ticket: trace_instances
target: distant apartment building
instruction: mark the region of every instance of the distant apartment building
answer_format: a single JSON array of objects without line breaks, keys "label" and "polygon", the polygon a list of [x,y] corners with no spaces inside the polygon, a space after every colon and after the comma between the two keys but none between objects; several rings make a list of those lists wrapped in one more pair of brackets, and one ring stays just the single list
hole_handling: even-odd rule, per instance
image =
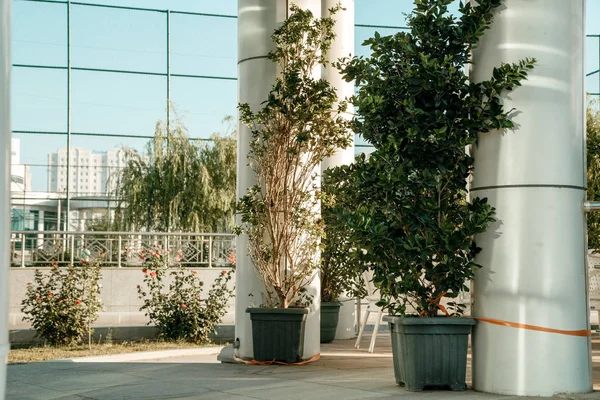
[{"label": "distant apartment building", "polygon": [[[48,153],[48,192],[59,193],[66,193],[68,179],[70,179],[69,193],[76,196],[87,195],[96,196],[110,194],[117,186],[119,173],[125,166],[125,153],[123,149],[119,148],[112,149],[105,152],[98,152],[82,147],[71,147],[70,152],[71,161],[68,167],[67,148],[61,148],[55,153]],[[66,175],[68,171],[70,178]]]},{"label": "distant apartment building", "polygon": [[16,138],[11,138],[11,183],[10,192],[21,192],[23,193],[31,191],[31,174],[29,168],[25,165],[20,163],[20,139]]}]

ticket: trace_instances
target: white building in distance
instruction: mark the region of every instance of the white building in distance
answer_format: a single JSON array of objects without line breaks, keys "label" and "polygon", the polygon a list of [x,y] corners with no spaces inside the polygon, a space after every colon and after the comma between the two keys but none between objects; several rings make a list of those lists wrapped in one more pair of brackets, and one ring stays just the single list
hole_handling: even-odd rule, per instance
[{"label": "white building in distance", "polygon": [[25,165],[20,163],[20,139],[16,138],[11,138],[11,183],[10,192],[20,192],[22,193],[31,191],[31,174],[29,168]]},{"label": "white building in distance", "polygon": [[[125,166],[125,151],[121,148],[112,149],[105,152],[98,152],[82,147],[71,147],[70,155],[71,161],[69,166],[70,184],[69,191],[74,195],[108,195],[114,190],[119,173]],[[48,192],[61,193],[66,193],[67,187],[67,148],[61,148],[55,153],[48,153]]]}]

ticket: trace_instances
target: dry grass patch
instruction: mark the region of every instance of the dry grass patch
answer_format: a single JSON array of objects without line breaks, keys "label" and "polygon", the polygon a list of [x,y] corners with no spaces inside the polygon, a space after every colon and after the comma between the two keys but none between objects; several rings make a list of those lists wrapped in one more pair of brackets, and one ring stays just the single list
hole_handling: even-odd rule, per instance
[{"label": "dry grass patch", "polygon": [[21,363],[40,362],[44,361],[80,357],[107,355],[151,351],[166,350],[218,346],[213,344],[200,345],[192,343],[180,342],[143,341],[141,342],[130,342],[112,343],[92,344],[91,351],[87,344],[71,346],[47,346],[41,345],[16,347],[11,350],[8,357],[8,364]]}]

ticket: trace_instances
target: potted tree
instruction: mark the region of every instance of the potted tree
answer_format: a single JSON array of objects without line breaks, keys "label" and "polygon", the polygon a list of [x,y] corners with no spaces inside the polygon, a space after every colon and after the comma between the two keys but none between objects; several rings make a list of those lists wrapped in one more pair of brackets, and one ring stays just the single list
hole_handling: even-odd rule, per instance
[{"label": "potted tree", "polygon": [[321,241],[321,258],[319,266],[320,271],[321,313],[320,327],[321,343],[328,343],[334,340],[337,328],[341,303],[341,296],[346,295],[351,299],[357,297],[364,297],[366,294],[360,266],[352,255],[354,249],[350,239],[351,231],[343,218],[340,217],[339,211],[351,205],[352,199],[346,195],[341,181],[329,179],[324,175],[322,182],[322,202],[321,211],[324,224],[324,235]]},{"label": "potted tree", "polygon": [[396,382],[410,390],[422,390],[427,386],[464,390],[468,336],[475,320],[460,317],[465,307],[456,300],[460,290],[469,291],[465,283],[472,278],[478,267],[473,258],[480,250],[474,241],[475,235],[484,231],[494,219],[494,210],[485,199],[467,197],[466,183],[472,172],[474,159],[464,148],[476,144],[479,133],[514,128],[507,111],[502,108],[501,95],[519,85],[533,66],[533,59],[497,66],[490,80],[477,83],[470,81],[462,69],[471,62],[470,52],[492,22],[494,9],[501,5],[502,0],[481,0],[472,4],[461,4],[459,18],[449,14],[447,7],[451,0],[415,0],[415,8],[407,20],[410,31],[383,37],[377,33],[365,42],[371,49],[370,57],[345,60],[342,64],[346,80],[355,80],[359,89],[352,101],[358,109],[353,129],[376,148],[368,157],[360,155],[354,164],[332,170],[329,177],[344,182],[345,189],[356,203],[342,212],[353,232],[351,239],[359,250],[353,254],[372,268],[375,283],[382,295],[381,305],[391,314],[386,317],[391,329]]},{"label": "potted tree", "polygon": [[[306,290],[318,267],[318,249],[323,227],[318,211],[320,198],[317,172],[323,159],[333,154],[337,149],[349,146],[351,139],[348,123],[340,116],[347,105],[342,101],[337,110],[332,110],[338,99],[334,88],[326,80],[314,78],[313,71],[327,64],[325,56],[335,36],[333,32],[334,21],[331,17],[316,19],[310,11],[291,5],[291,16],[271,35],[276,48],[267,57],[277,64],[281,71],[261,109],[254,113],[248,104],[239,104],[241,120],[250,127],[253,137],[249,154],[250,165],[255,171],[257,182],[238,203],[243,223],[238,231],[249,234],[249,254],[265,288],[262,307],[248,308],[252,321],[254,357],[257,361],[276,360],[295,363],[301,356],[303,322],[307,312],[306,306],[311,302]],[[340,10],[339,6],[330,10],[331,16]]]}]

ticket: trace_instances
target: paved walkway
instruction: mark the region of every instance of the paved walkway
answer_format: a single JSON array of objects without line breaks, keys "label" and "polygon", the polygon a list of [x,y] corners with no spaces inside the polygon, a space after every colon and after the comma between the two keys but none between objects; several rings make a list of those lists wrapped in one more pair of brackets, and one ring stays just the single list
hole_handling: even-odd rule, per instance
[{"label": "paved walkway", "polygon": [[[322,346],[321,360],[302,366],[249,366],[238,364],[222,364],[216,360],[218,349],[193,350],[184,355],[180,352],[162,352],[145,355],[108,356],[63,362],[52,362],[8,365],[7,400],[92,399],[234,399],[325,399],[329,400],[406,398],[412,400],[424,399],[437,400],[471,399],[475,400],[526,399],[522,397],[511,397],[479,393],[473,391],[459,392],[441,391],[409,392],[395,385],[389,335],[379,334],[374,355],[366,351],[370,337],[365,337],[361,350],[353,349],[353,340],[338,341]],[[600,389],[600,350],[594,353],[594,378],[596,389]],[[600,392],[578,396],[561,396],[567,399],[600,399]]]}]

